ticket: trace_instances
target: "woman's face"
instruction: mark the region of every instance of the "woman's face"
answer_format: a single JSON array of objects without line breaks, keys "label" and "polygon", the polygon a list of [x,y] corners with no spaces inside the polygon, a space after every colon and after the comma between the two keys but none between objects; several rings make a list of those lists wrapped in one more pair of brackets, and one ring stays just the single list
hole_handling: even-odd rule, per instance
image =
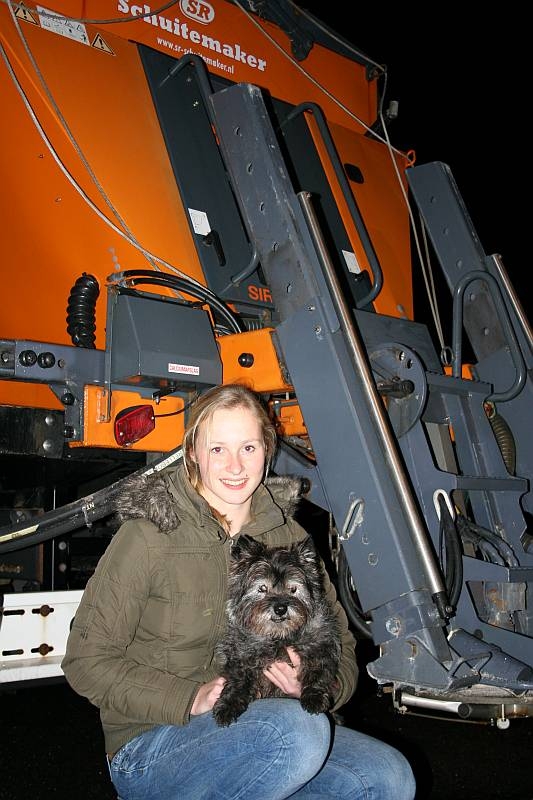
[{"label": "woman's face", "polygon": [[231,520],[237,516],[241,519],[249,510],[253,493],[263,479],[265,464],[265,451],[260,423],[252,412],[243,406],[232,409],[220,409],[214,412],[213,416],[199,427],[194,454],[199,470],[202,484],[199,491],[211,506]]}]

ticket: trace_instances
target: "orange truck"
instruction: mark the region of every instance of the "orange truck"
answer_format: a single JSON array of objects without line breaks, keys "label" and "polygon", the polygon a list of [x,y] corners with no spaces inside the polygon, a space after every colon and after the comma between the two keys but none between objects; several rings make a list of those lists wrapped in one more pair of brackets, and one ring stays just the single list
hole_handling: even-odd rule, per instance
[{"label": "orange truck", "polygon": [[[331,557],[340,596],[357,636],[372,639],[380,654],[366,669],[390,694],[396,711],[439,710],[453,718],[491,721],[505,729],[513,716],[530,716],[533,693],[532,541],[528,526],[532,509],[532,332],[499,254],[486,256],[448,164],[418,164],[414,154],[396,149],[386,129],[396,109],[384,102],[385,69],[292,0],[179,0],[136,4],[127,0],[53,0],[47,5],[9,0],[0,4],[2,255],[5,273],[0,333],[0,584],[3,600],[0,682],[9,683],[58,677],[68,629],[86,581],[114,531],[113,498],[131,472],[161,470],[181,459],[181,439],[189,405],[201,392],[218,383],[243,382],[261,394],[279,421],[280,443],[274,470],[300,475],[307,485],[307,506]],[[451,343],[445,348],[435,308],[433,267],[449,293]],[[424,274],[429,296],[415,317],[413,275]]]}]

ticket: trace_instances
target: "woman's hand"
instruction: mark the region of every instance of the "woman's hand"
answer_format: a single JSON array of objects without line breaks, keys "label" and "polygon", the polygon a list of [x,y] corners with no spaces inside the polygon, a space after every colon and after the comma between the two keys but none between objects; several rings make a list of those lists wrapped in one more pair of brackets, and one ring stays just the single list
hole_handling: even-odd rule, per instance
[{"label": "woman's hand", "polygon": [[280,661],[273,662],[269,667],[264,670],[265,676],[284,693],[288,696],[296,698],[300,698],[302,689],[299,677],[300,658],[296,651],[292,648],[288,646],[287,651],[291,663]]},{"label": "woman's hand", "polygon": [[211,710],[221,694],[225,682],[225,678],[219,676],[211,681],[200,686],[192,705],[190,713],[191,716],[199,715]]}]

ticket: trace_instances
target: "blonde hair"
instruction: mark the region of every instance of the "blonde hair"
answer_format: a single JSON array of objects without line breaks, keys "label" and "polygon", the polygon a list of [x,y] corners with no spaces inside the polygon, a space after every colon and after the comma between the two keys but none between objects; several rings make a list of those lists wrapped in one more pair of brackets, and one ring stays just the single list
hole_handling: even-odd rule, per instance
[{"label": "blonde hair", "polygon": [[216,411],[220,409],[226,410],[240,408],[248,409],[257,420],[260,425],[265,453],[265,476],[268,470],[276,449],[277,441],[276,429],[265,406],[257,394],[247,387],[240,384],[227,384],[217,386],[207,391],[199,397],[193,405],[186,425],[183,440],[184,465],[188,477],[193,487],[198,491],[201,486],[201,480],[198,465],[194,457],[200,426],[209,423]]}]

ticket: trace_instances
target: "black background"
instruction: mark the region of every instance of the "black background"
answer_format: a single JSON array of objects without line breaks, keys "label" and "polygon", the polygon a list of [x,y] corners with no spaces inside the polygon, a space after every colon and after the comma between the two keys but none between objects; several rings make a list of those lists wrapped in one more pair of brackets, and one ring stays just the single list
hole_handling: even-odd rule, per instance
[{"label": "black background", "polygon": [[496,11],[485,5],[430,3],[424,5],[340,2],[334,3],[309,0],[297,4],[315,15],[374,61],[387,66],[388,84],[385,101],[396,100],[399,104],[399,117],[388,126],[391,143],[401,150],[415,149],[418,164],[440,160],[450,166],[486,255],[499,253],[522,302],[531,317],[533,306],[528,296],[529,266],[529,222],[531,165],[528,120],[530,66],[527,24],[521,7],[514,3],[499,4]]}]

